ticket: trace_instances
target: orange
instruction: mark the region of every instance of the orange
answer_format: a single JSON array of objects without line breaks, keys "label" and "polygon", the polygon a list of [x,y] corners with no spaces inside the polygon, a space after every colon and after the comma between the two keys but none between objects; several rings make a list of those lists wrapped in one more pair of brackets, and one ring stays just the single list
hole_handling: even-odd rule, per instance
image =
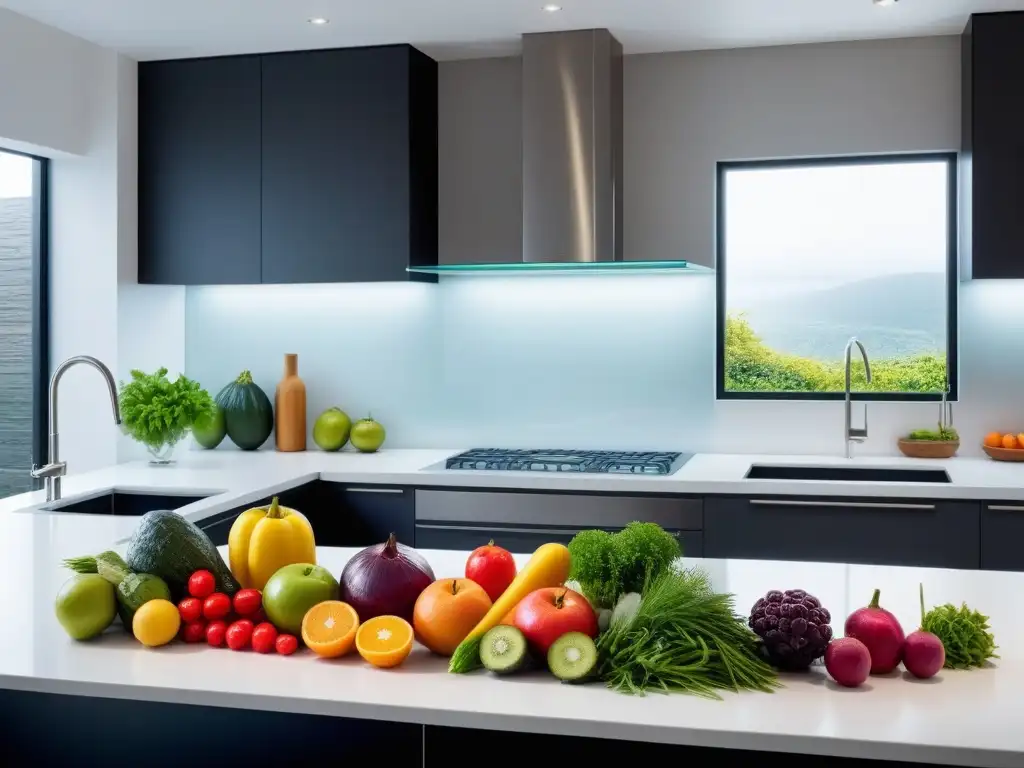
[{"label": "orange", "polygon": [[450,656],[469,633],[490,610],[492,603],[485,590],[476,583],[468,579],[449,579],[437,580],[422,591],[415,604],[413,614],[413,625],[417,639],[430,650],[441,655]]},{"label": "orange", "polygon": [[1002,441],[1002,447],[1008,449],[1016,449],[1019,447],[1017,437],[1012,434],[1008,434],[1003,436]]},{"label": "orange", "polygon": [[513,607],[503,618],[499,624],[513,626],[515,625],[515,617],[517,605]]},{"label": "orange", "polygon": [[339,601],[325,601],[315,605],[307,611],[302,621],[301,633],[304,643],[319,656],[326,658],[342,657],[352,649],[359,624],[358,616],[352,605]]},{"label": "orange", "polygon": [[998,432],[991,432],[984,437],[984,445],[991,447],[1002,447],[1003,435]]},{"label": "orange", "polygon": [[394,667],[402,663],[411,652],[413,639],[413,628],[408,622],[397,616],[384,615],[373,618],[359,626],[355,639],[356,648],[364,660],[377,667],[384,668]]}]

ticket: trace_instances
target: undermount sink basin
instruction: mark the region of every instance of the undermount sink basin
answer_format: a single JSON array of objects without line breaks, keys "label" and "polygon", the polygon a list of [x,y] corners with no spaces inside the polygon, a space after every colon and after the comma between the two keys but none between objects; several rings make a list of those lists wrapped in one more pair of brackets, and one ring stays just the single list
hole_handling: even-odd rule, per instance
[{"label": "undermount sink basin", "polygon": [[751,479],[802,480],[914,483],[951,483],[950,477],[944,469],[919,469],[896,467],[811,466],[762,465],[756,464],[751,466],[745,478]]},{"label": "undermount sink basin", "polygon": [[86,514],[98,514],[122,516],[140,516],[152,510],[175,510],[205,498],[207,495],[176,495],[165,493],[134,493],[112,490],[91,497],[57,501],[49,503],[39,510],[44,511]]}]

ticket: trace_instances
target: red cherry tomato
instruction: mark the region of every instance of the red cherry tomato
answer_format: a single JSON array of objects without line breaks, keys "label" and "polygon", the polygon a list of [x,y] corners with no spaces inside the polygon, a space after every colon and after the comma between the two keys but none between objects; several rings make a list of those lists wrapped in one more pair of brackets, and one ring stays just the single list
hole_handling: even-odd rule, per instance
[{"label": "red cherry tomato", "polygon": [[467,561],[465,572],[466,578],[475,582],[483,588],[492,601],[496,601],[516,577],[516,568],[513,556],[506,550],[501,547],[495,546],[493,539],[486,545],[478,548],[472,552]]},{"label": "red cherry tomato", "polygon": [[258,625],[268,621],[264,611],[260,609],[250,615],[245,617],[253,621],[254,625]]},{"label": "red cherry tomato", "polygon": [[231,609],[231,599],[225,593],[213,593],[206,598],[203,604],[203,616],[208,620],[213,620],[222,619],[227,616]]},{"label": "red cherry tomato", "polygon": [[203,641],[206,637],[207,624],[202,621],[193,621],[183,625],[182,634],[182,639],[187,643],[198,643]]},{"label": "red cherry tomato", "polygon": [[242,650],[248,647],[253,631],[253,625],[251,621],[247,619],[241,619],[233,623],[227,628],[226,635],[226,641],[229,648],[233,650]]},{"label": "red cherry tomato", "polygon": [[290,655],[296,651],[298,647],[298,640],[294,635],[288,634],[279,634],[275,642],[275,647],[278,654],[283,655]]},{"label": "red cherry tomato", "polygon": [[242,589],[236,593],[233,599],[234,612],[241,616],[249,616],[259,611],[262,605],[262,597],[260,591],[255,589]]},{"label": "red cherry tomato", "polygon": [[251,641],[253,650],[259,653],[269,653],[274,650],[275,644],[278,637],[278,633],[275,627],[268,622],[264,622],[255,627],[252,633]]},{"label": "red cherry tomato", "polygon": [[221,620],[210,621],[206,628],[206,639],[208,644],[213,647],[219,647],[224,644],[227,627],[226,621]]},{"label": "red cherry tomato", "polygon": [[196,622],[202,617],[203,609],[203,601],[195,597],[188,597],[180,601],[178,605],[178,609],[181,620],[186,623]]},{"label": "red cherry tomato", "polygon": [[200,570],[193,573],[189,579],[188,584],[188,591],[191,596],[204,599],[213,594],[216,588],[216,583],[215,578],[211,572],[207,570]]}]

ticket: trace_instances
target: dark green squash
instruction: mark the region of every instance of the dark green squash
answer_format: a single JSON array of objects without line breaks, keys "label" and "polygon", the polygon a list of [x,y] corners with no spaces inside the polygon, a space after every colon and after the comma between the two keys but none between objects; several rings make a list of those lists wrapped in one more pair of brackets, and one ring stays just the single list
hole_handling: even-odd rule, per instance
[{"label": "dark green squash", "polygon": [[215,398],[217,405],[223,410],[227,435],[241,450],[256,450],[266,441],[272,432],[274,420],[272,403],[262,389],[254,383],[250,371],[244,370],[235,381],[224,387]]}]

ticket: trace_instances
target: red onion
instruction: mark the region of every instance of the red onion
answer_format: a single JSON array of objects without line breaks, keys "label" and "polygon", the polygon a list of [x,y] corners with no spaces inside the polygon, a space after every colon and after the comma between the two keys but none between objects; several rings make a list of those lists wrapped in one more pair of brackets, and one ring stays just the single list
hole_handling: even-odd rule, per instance
[{"label": "red onion", "polygon": [[399,544],[393,532],[385,543],[371,546],[359,552],[348,561],[340,575],[341,598],[355,609],[361,623],[381,615],[395,615],[412,622],[414,605],[421,592],[436,579],[428,562],[413,548]]}]

